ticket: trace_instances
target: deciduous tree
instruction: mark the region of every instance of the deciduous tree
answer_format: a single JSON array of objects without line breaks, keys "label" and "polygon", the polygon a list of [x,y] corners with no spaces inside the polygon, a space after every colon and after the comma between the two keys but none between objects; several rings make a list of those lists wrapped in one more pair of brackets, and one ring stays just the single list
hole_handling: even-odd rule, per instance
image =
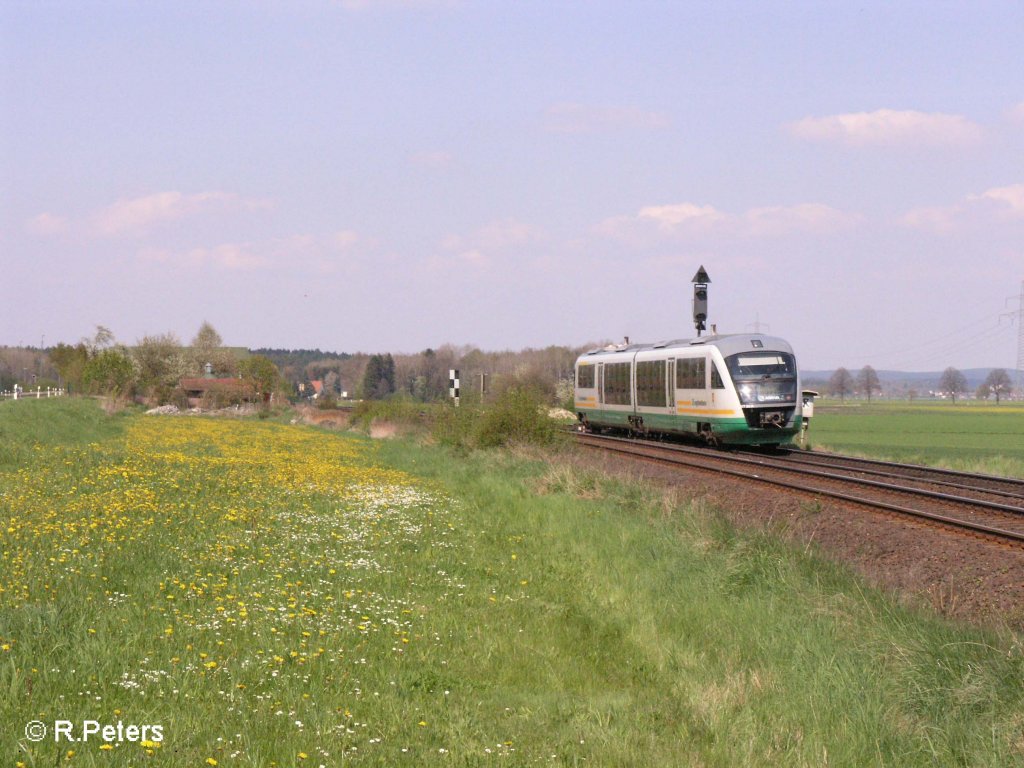
[{"label": "deciduous tree", "polygon": [[202,370],[207,363],[211,365],[215,376],[233,376],[237,371],[237,360],[230,350],[224,348],[222,339],[220,335],[209,322],[204,321],[192,341],[191,348],[197,372]]},{"label": "deciduous tree", "polygon": [[957,395],[967,391],[967,382],[965,377],[959,370],[954,367],[950,366],[943,373],[939,382],[939,390],[949,395],[955,404]]},{"label": "deciduous tree", "polygon": [[1006,370],[1001,368],[991,370],[986,378],[979,388],[978,395],[981,399],[986,399],[991,395],[995,396],[997,405],[999,404],[1001,396],[1008,394],[1012,391],[1013,385],[1011,380]]},{"label": "deciduous tree", "polygon": [[89,357],[88,349],[84,341],[74,346],[61,343],[49,351],[49,357],[69,391],[77,391],[81,388],[83,373]]},{"label": "deciduous tree", "polygon": [[876,372],[871,365],[865,365],[858,374],[857,381],[858,385],[866,394],[870,403],[873,391],[881,391],[881,385]]},{"label": "deciduous tree", "polygon": [[154,404],[161,404],[171,401],[173,390],[179,385],[180,379],[194,374],[194,363],[173,333],[142,337],[131,351],[137,372],[138,391],[144,395]]},{"label": "deciduous tree", "polygon": [[132,360],[128,353],[122,347],[113,347],[101,350],[89,359],[84,368],[83,375],[83,385],[89,392],[117,397],[126,397],[131,395],[136,373]]},{"label": "deciduous tree", "polygon": [[281,388],[282,383],[278,369],[269,358],[259,355],[254,355],[239,362],[238,368],[243,380],[247,381],[261,397],[265,401],[269,400],[271,394]]},{"label": "deciduous tree", "polygon": [[829,382],[829,391],[833,397],[838,395],[843,402],[848,394],[852,394],[853,388],[853,378],[849,371],[843,367],[839,367],[832,375]]}]

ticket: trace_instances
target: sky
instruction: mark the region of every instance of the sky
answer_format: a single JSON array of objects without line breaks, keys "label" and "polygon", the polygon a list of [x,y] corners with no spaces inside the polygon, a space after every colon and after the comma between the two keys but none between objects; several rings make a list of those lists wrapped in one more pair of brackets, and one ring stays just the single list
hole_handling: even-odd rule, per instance
[{"label": "sky", "polygon": [[691,279],[702,264],[710,276],[709,319],[721,333],[762,330],[790,341],[804,369],[930,369],[1016,366],[1024,277],[1024,5],[1018,2],[602,2],[430,0],[320,0],[140,3],[0,1],[0,345],[75,343],[103,324],[124,344],[171,331],[187,344],[206,320],[233,346],[411,353],[448,343],[497,350],[622,340],[654,341],[693,337]]}]

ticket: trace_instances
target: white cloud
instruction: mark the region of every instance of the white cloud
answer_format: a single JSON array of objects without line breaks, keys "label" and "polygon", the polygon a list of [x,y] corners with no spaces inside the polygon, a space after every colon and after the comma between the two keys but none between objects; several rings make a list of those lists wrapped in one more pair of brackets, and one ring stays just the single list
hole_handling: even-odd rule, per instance
[{"label": "white cloud", "polygon": [[911,210],[901,218],[902,223],[909,227],[947,233],[954,230],[975,227],[989,227],[1000,222],[1019,220],[1024,220],[1024,184],[1015,184],[1002,187],[995,187],[947,206],[922,207]]},{"label": "white cloud", "polygon": [[976,199],[994,204],[997,215],[1009,218],[1024,218],[1024,184],[1016,184],[1009,186],[989,189],[976,198],[968,198],[972,200]]},{"label": "white cloud", "polygon": [[67,230],[68,223],[65,218],[52,214],[44,212],[30,219],[26,224],[26,228],[30,233],[43,236],[50,236],[60,234]]},{"label": "white cloud", "polygon": [[271,254],[274,262],[283,264],[294,263],[323,274],[333,273],[343,268],[348,269],[364,266],[366,255],[380,256],[377,240],[352,230],[346,229],[323,235],[301,234],[273,240],[263,249]]},{"label": "white cloud", "polygon": [[823,117],[808,117],[788,125],[790,132],[798,138],[814,141],[839,143],[850,146],[922,144],[929,145],[964,145],[979,141],[984,133],[981,126],[960,115],[902,110],[881,109],[873,112],[849,113]]},{"label": "white cloud", "polygon": [[248,244],[237,244],[229,243],[217,246],[211,249],[197,249],[197,255],[208,262],[230,270],[248,270],[266,267],[271,264],[269,259],[253,252]]},{"label": "white cloud", "polygon": [[651,221],[657,224],[658,228],[664,230],[673,230],[682,225],[696,225],[709,226],[722,221],[727,217],[712,206],[700,206],[690,203],[643,207],[637,214],[638,219]]},{"label": "white cloud", "polygon": [[551,105],[544,112],[544,125],[546,130],[557,133],[581,133],[606,130],[629,129],[654,129],[663,128],[669,125],[669,119],[663,114],[633,106],[602,106],[568,102]]},{"label": "white cloud", "polygon": [[737,214],[721,211],[712,206],[686,202],[675,204],[642,207],[635,215],[616,216],[602,222],[597,229],[600,234],[637,244],[652,242],[652,234],[660,240],[686,240],[691,242],[696,238],[734,239],[738,237],[769,237],[803,233],[829,234],[847,229],[863,219],[860,215],[843,211],[818,203],[805,203],[792,206],[774,206],[753,208]]},{"label": "white cloud", "polygon": [[232,193],[213,191],[186,194],[176,191],[167,191],[136,198],[120,200],[96,213],[92,219],[92,228],[95,233],[106,237],[140,233],[155,225],[178,220],[193,215],[214,211],[264,208],[268,207],[267,201],[245,200]]},{"label": "white cloud", "polygon": [[256,252],[253,245],[248,243],[226,243],[209,247],[199,247],[179,252],[149,247],[141,249],[138,253],[140,261],[164,264],[171,263],[191,269],[214,266],[231,271],[245,271],[265,268],[272,265],[272,261],[267,257]]},{"label": "white cloud", "polygon": [[929,230],[941,233],[950,232],[955,228],[963,214],[965,208],[961,205],[947,206],[921,207],[910,210],[900,218],[900,222],[906,226],[916,229]]},{"label": "white cloud", "polygon": [[442,240],[441,248],[447,255],[433,259],[430,263],[433,268],[446,268],[458,263],[480,266],[486,265],[501,257],[507,258],[519,248],[526,245],[539,242],[543,237],[540,231],[514,219],[505,219],[491,222],[466,235],[451,234]]},{"label": "white cloud", "polygon": [[795,233],[833,233],[853,226],[863,219],[860,215],[842,211],[823,204],[807,203],[788,207],[775,206],[750,209],[743,215],[749,234],[756,236],[764,235],[771,236],[785,235]]},{"label": "white cloud", "polygon": [[348,269],[359,262],[359,258],[364,252],[371,251],[376,247],[376,241],[351,230],[341,230],[326,235],[298,234],[259,242],[225,243],[214,246],[202,246],[180,251],[149,247],[140,250],[137,255],[141,261],[183,265],[189,268],[211,266],[233,271],[245,271],[271,268],[281,265],[288,265],[290,269],[327,273],[336,271],[341,263]]}]

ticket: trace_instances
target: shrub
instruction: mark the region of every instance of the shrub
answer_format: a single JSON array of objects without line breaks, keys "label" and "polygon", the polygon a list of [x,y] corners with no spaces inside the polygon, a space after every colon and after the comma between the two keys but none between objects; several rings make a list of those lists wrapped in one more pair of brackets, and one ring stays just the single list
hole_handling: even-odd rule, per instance
[{"label": "shrub", "polygon": [[530,386],[512,386],[505,390],[492,405],[484,410],[475,429],[475,443],[481,447],[497,447],[512,443],[549,444],[556,440],[557,429],[547,414],[547,405],[541,392]]},{"label": "shrub", "polygon": [[429,423],[432,407],[424,404],[402,399],[395,398],[387,400],[364,400],[358,403],[352,411],[351,424],[354,427],[368,430],[374,421],[385,421],[398,425],[414,427],[421,427]]}]

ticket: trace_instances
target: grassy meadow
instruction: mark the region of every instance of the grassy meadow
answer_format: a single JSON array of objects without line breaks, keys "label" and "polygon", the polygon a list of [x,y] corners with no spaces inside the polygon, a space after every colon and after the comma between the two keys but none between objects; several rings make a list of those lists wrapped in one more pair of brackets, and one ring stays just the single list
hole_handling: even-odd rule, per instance
[{"label": "grassy meadow", "polygon": [[[89,400],[0,403],[0,745],[0,766],[334,766],[351,765],[847,766],[1024,765],[1024,643],[1012,632],[963,629],[899,606],[833,566],[763,535],[736,531],[711,509],[637,482],[611,478],[564,461],[564,455],[500,450],[453,450],[407,439],[381,441],[270,421],[101,414]],[[132,738],[81,738],[84,723],[151,729]],[[72,721],[79,741],[53,740],[55,721]],[[29,741],[25,727],[35,721],[48,729],[42,741]]]},{"label": "grassy meadow", "polygon": [[967,403],[877,401],[870,403],[859,401],[839,402],[825,399],[817,404],[809,432],[809,443],[817,449],[1008,476],[1024,477],[1024,403]]}]

